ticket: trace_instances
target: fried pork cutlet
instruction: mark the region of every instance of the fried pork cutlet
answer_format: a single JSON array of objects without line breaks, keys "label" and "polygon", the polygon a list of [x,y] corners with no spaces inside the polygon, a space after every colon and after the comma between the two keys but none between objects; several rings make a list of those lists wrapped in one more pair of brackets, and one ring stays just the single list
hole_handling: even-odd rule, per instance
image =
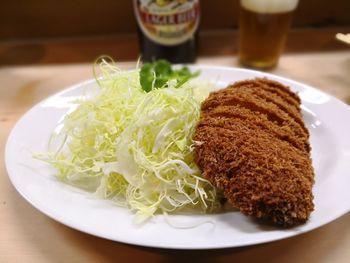
[{"label": "fried pork cutlet", "polygon": [[258,218],[267,219],[279,225],[286,226],[292,226],[305,222],[314,208],[313,201],[312,187],[314,183],[314,173],[310,157],[309,133],[303,122],[300,107],[300,98],[287,87],[277,82],[264,78],[237,82],[224,89],[212,93],[202,104],[202,115],[195,132],[196,150],[196,162],[202,171],[204,176],[217,187],[223,190],[225,196],[230,203],[244,214]]}]

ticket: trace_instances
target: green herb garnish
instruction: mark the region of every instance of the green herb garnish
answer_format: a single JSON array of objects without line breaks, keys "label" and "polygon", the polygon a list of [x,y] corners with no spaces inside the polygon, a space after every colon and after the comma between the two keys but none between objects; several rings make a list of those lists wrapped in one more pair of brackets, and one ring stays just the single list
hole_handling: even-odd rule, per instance
[{"label": "green herb garnish", "polygon": [[191,79],[199,75],[199,71],[192,73],[189,68],[185,66],[179,69],[173,69],[171,64],[165,60],[159,60],[152,63],[145,63],[142,67],[140,73],[140,83],[144,91],[148,92],[154,89],[167,88],[169,81],[175,80],[176,82],[175,88],[178,88]]}]

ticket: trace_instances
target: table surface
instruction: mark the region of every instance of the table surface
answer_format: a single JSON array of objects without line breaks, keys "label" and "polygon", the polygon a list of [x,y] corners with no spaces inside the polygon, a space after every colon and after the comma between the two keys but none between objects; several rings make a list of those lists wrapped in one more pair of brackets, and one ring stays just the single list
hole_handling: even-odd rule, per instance
[{"label": "table surface", "polygon": [[[0,262],[124,262],[142,260],[142,262],[194,261],[207,262],[249,262],[259,259],[270,262],[349,262],[350,254],[350,213],[320,228],[298,236],[279,241],[246,247],[219,250],[191,251],[169,250],[139,247],[101,239],[69,228],[47,217],[34,208],[19,195],[9,181],[4,162],[4,149],[7,137],[15,123],[25,112],[42,99],[66,87],[78,82],[92,77],[92,68],[90,64],[68,64],[64,65],[26,66],[4,67],[0,68],[0,231]],[[350,51],[339,51],[337,52],[290,54],[283,56],[278,67],[269,72],[300,81],[327,92],[350,104]],[[203,64],[239,67],[235,56],[224,56],[222,57],[201,57],[197,63]],[[121,66],[131,67],[135,64],[130,62]]]}]

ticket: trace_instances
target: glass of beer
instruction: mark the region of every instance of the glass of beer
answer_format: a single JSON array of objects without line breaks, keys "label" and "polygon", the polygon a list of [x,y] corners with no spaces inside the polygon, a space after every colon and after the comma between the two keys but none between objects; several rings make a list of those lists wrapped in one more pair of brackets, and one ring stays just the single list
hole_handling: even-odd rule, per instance
[{"label": "glass of beer", "polygon": [[277,65],[280,54],[283,50],[294,11],[298,5],[298,0],[240,0],[239,42],[239,57],[240,61],[244,66],[261,69],[273,68]]}]

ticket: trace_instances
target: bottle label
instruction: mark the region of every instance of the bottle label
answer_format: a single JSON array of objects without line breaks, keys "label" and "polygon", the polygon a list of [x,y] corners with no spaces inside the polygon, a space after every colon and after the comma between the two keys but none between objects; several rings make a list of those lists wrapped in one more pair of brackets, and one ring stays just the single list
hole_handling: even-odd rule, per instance
[{"label": "bottle label", "polygon": [[148,38],[157,43],[170,46],[180,44],[186,41],[192,37],[197,29],[199,24],[200,13],[199,4],[199,0],[134,0],[134,8],[138,24],[141,30]]}]

